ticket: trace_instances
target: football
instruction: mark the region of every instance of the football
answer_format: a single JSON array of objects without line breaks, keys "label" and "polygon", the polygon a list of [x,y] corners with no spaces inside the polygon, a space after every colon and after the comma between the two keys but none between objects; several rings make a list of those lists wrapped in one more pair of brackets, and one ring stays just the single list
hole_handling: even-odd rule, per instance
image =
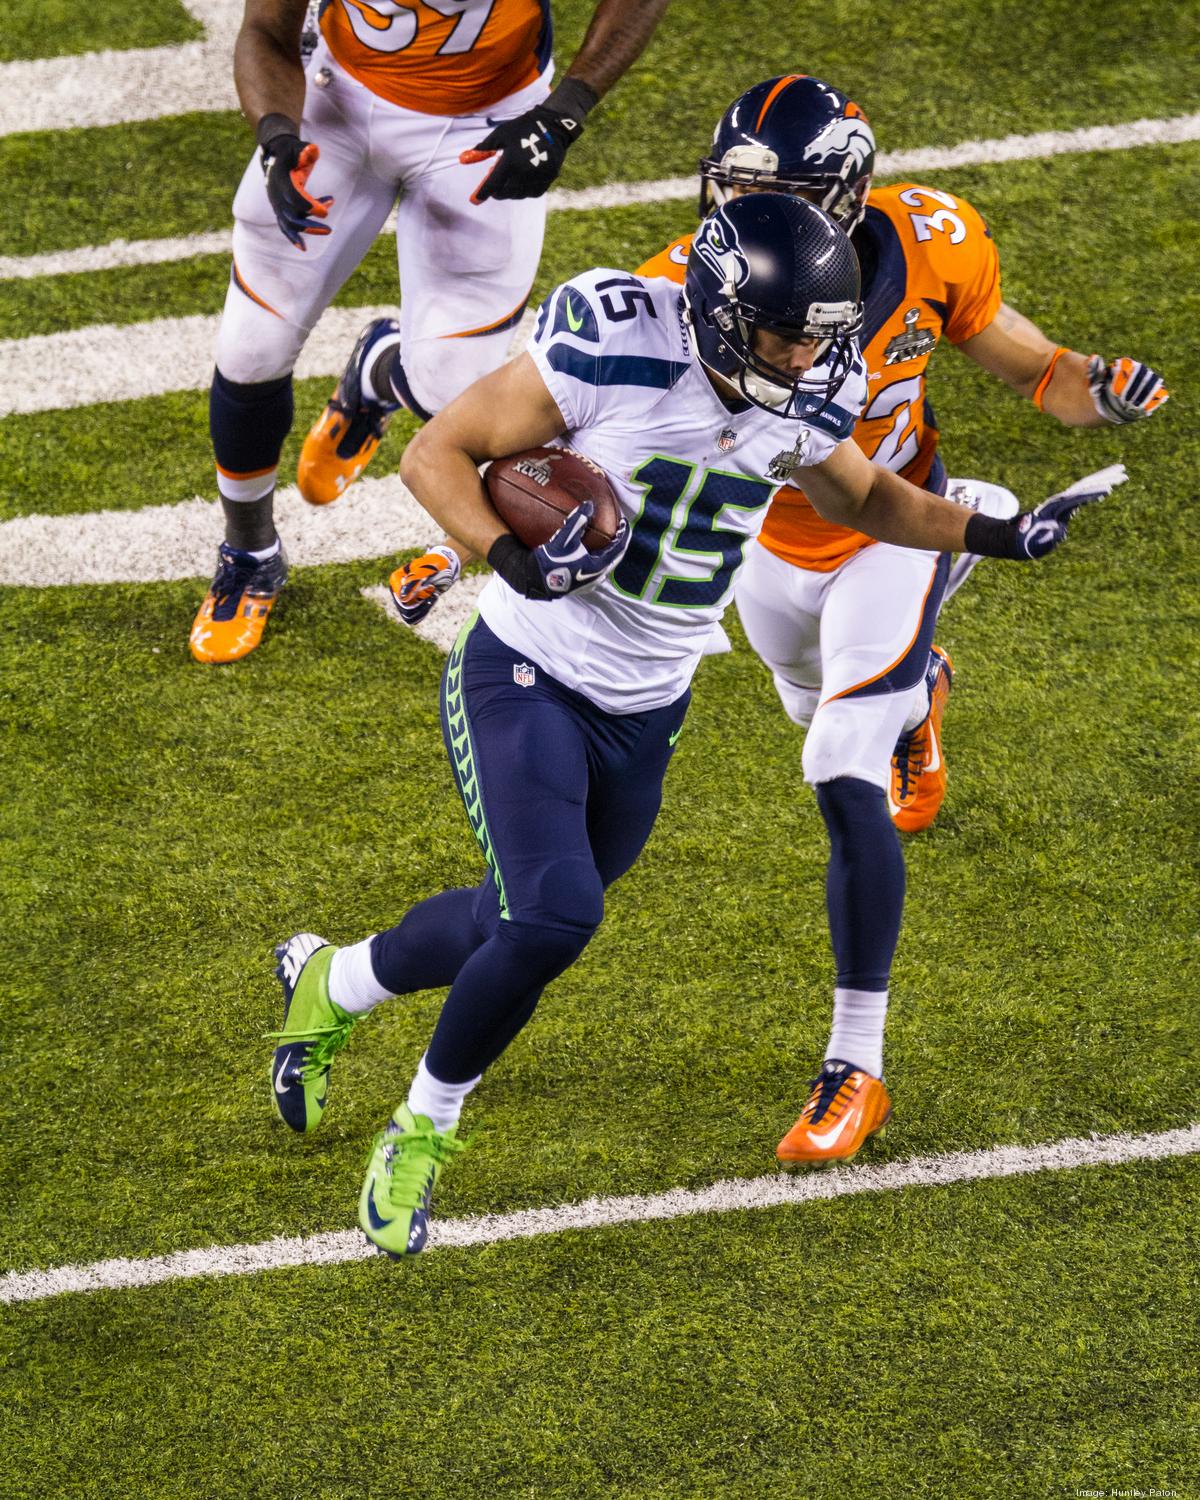
[{"label": "football", "polygon": [[571,449],[540,447],[493,461],[484,475],[489,500],[504,522],[527,547],[537,547],[549,539],[578,504],[589,499],[594,503],[594,516],[583,540],[590,551],[598,550],[613,539],[621,518],[617,499],[603,471]]}]

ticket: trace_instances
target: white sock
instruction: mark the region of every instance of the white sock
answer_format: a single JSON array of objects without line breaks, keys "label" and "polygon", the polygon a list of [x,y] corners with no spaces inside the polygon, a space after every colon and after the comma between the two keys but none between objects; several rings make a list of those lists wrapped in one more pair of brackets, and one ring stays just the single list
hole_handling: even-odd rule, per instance
[{"label": "white sock", "polygon": [[888,991],[872,992],[835,987],[833,1023],[825,1058],[845,1061],[877,1078],[883,1075],[882,1046],[888,999]]},{"label": "white sock", "polygon": [[407,1104],[412,1113],[426,1115],[432,1120],[436,1130],[443,1132],[458,1122],[465,1099],[481,1080],[482,1075],[463,1083],[447,1083],[437,1079],[429,1072],[423,1055],[407,1098]]},{"label": "white sock", "polygon": [[281,539],[277,536],[272,544],[265,549],[257,550],[251,550],[250,555],[258,561],[263,561],[275,555],[279,552],[281,545]]},{"label": "white sock", "polygon": [[352,1014],[362,1014],[368,1012],[385,999],[392,998],[392,993],[377,982],[371,962],[370,947],[372,939],[368,938],[359,943],[338,949],[331,960],[328,982],[330,999],[343,1010]]},{"label": "white sock", "polygon": [[371,373],[382,356],[390,353],[401,344],[401,340],[399,334],[384,337],[372,348],[369,363],[363,367],[361,382],[362,391],[368,400],[381,401],[392,403],[396,398],[391,388],[382,394],[376,390],[371,378]]},{"label": "white sock", "polygon": [[928,715],[931,707],[931,695],[927,684],[924,680],[912,690],[912,699],[909,713],[904,723],[901,733],[905,734],[910,732],[923,722]]}]

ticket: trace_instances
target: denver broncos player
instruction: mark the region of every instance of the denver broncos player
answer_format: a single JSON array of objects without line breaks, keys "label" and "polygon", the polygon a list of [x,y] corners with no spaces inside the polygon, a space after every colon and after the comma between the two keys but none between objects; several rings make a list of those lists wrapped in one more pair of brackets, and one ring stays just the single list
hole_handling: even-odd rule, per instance
[{"label": "denver broncos player", "polygon": [[598,0],[582,49],[551,93],[551,0],[324,0],[307,76],[300,60],[306,0],[248,0],[233,62],[242,109],[256,131],[258,146],[235,195],[232,273],[217,342],[209,417],[226,528],[216,574],[190,633],[191,654],[200,662],[233,662],[256,647],[288,571],[273,517],[273,494],[280,453],[292,421],[292,369],[310,331],[373,242],[397,200],[396,238],[403,306],[399,320],[379,320],[361,337],[327,413],[306,444],[298,477],[303,494],[316,504],[334,499],[368,460],[389,417],[401,403],[426,416],[505,358],[510,331],[525,306],[541,250],[546,193],[591,108],[639,54],[655,28],[667,0]]},{"label": "denver broncos player", "polygon": [[[390,997],[440,985],[450,990],[408,1095],[376,1140],[359,1200],[359,1221],[370,1242],[392,1255],[414,1254],[425,1244],[432,1191],[444,1166],[461,1147],[456,1128],[465,1097],[532,1016],[542,990],[578,958],[601,920],[606,888],[635,862],[656,819],[665,772],[683,727],[692,675],[780,481],[800,469],[813,505],[832,520],[898,544],[936,552],[969,547],[1023,560],[1041,556],[1063,541],[1068,516],[1087,496],[1053,499],[1017,523],[972,515],[870,462],[849,438],[867,389],[854,334],[861,320],[858,264],[848,238],[823,210],[790,195],[766,194],[728,203],[702,224],[688,258],[684,284],[595,269],[554,290],[541,309],[530,351],[470,387],[423,428],[403,455],[404,482],[458,546],[489,561],[495,574],[449,657],[442,685],[443,737],[488,872],[476,888],[448,890],[413,907],[397,926],[341,949],[312,934],[295,935],[278,949],[286,1012],[271,1070],[276,1111],[297,1132],[317,1127],[326,1104],[330,1064],[360,1016]],[[616,538],[597,554],[581,545],[592,503],[579,506],[549,542],[531,552],[508,530],[488,502],[478,471],[483,461],[564,439],[609,475],[623,515]]]},{"label": "denver broncos player", "polygon": [[[789,1164],[848,1160],[886,1120],[891,1105],[882,1080],[882,1047],[890,970],[901,922],[905,864],[895,830],[916,831],[932,823],[946,791],[940,723],[953,674],[950,657],[930,640],[947,578],[947,555],[886,545],[824,514],[799,478],[778,493],[737,585],[737,606],[749,639],[771,670],[788,717],[806,727],[804,778],[813,785],[832,842],[826,902],[837,969],[832,1032],[824,1063],[802,1115],[777,1152]],[[961,197],[911,182],[871,189],[876,141],[862,110],[834,87],[794,73],[757,84],[732,104],[716,127],[711,153],[702,163],[701,211],[745,193],[786,191],[819,203],[850,233],[862,268],[868,401],[854,431],[854,442],[876,463],[932,493],[946,493],[947,479],[938,452],[938,428],[924,388],[927,364],[942,337],[1067,426],[1099,426],[1147,417],[1168,399],[1157,373],[1127,357],[1111,363],[1058,346],[1001,298],[997,249],[981,216]],[[1007,490],[973,481],[953,481],[950,496],[985,512],[1016,508]],[[682,281],[692,236],[682,236],[638,272]]]}]

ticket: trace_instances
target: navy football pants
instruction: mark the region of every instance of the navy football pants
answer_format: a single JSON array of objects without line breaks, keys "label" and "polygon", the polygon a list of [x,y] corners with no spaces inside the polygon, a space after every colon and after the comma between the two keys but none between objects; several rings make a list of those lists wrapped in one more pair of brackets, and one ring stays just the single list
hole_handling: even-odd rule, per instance
[{"label": "navy football pants", "polygon": [[665,708],[629,715],[612,715],[563,685],[499,640],[481,619],[465,628],[448,660],[442,683],[442,730],[468,818],[490,869],[479,887],[447,891],[413,907],[400,924],[372,940],[372,966],[380,983],[396,994],[450,984],[450,990],[427,1053],[427,1067],[442,1082],[464,1082],[482,1073],[529,1020],[543,988],[579,956],[602,919],[604,890],[633,864],[649,836],[660,806],[662,781],[687,709],[690,691]]}]

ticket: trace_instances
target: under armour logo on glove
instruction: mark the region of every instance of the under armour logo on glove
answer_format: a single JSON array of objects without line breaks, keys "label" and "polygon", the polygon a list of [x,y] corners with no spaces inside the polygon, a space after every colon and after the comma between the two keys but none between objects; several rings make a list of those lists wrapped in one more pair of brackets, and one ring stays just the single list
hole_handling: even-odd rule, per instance
[{"label": "under armour logo on glove", "polygon": [[1149,366],[1128,357],[1119,358],[1106,366],[1101,356],[1092,355],[1088,365],[1089,391],[1098,412],[1106,421],[1119,425],[1148,417],[1169,399],[1169,393],[1161,377]]},{"label": "under armour logo on glove", "polygon": [[560,172],[567,149],[583,131],[582,121],[543,105],[512,120],[502,121],[474,148],[461,153],[459,161],[468,165],[497,156],[496,162],[471,196],[471,202],[478,204],[488,199],[515,199],[542,196]]}]

